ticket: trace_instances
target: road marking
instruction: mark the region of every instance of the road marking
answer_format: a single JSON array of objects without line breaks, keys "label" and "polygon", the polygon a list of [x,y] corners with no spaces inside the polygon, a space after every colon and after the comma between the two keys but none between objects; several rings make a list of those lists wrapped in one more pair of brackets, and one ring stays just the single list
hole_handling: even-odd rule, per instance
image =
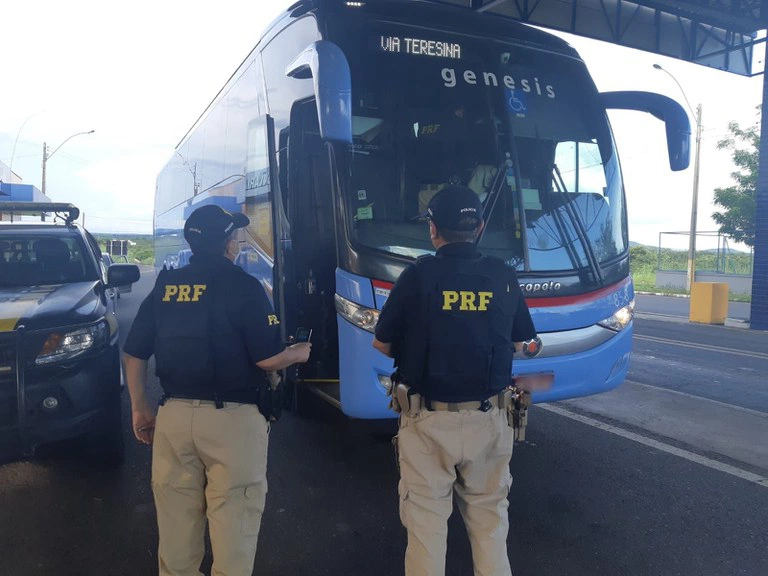
[{"label": "road marking", "polygon": [[720,471],[763,487],[768,488],[768,478],[753,473],[694,453],[641,435],[562,408],[551,404],[537,404],[536,406],[545,410],[636,442],[710,468]]},{"label": "road marking", "polygon": [[696,349],[722,353],[727,353],[741,356],[768,360],[768,353],[753,352],[723,347],[704,344],[693,343],[645,335],[640,335],[636,333],[632,336],[636,339],[657,343],[668,344]]},{"label": "road marking", "polygon": [[626,380],[625,383],[667,392],[698,400],[701,400],[746,413],[768,419],[768,413],[720,401],[697,395],[679,391],[661,386],[657,386],[641,383],[636,381]]}]

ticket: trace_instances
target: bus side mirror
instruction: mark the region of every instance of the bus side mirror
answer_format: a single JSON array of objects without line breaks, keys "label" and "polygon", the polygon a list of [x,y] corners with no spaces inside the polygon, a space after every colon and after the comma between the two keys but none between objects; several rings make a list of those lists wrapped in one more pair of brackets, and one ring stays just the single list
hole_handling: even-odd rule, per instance
[{"label": "bus side mirror", "polygon": [[633,110],[647,112],[665,122],[669,161],[671,170],[676,171],[684,170],[689,166],[690,158],[690,146],[691,128],[688,115],[683,107],[671,98],[655,93],[637,91],[601,92],[600,97],[606,109],[614,109]]},{"label": "bus side mirror", "polygon": [[351,77],[348,62],[342,50],[331,41],[317,41],[306,48],[286,69],[286,76],[298,79],[312,78],[314,87],[321,136],[324,140],[348,143],[352,143]]}]

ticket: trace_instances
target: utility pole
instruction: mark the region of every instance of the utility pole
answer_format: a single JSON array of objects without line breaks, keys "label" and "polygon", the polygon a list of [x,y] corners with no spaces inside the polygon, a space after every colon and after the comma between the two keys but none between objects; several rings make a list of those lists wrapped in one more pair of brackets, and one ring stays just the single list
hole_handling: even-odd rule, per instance
[{"label": "utility pole", "polygon": [[680,90],[689,110],[696,120],[696,141],[693,188],[692,196],[691,217],[689,233],[689,248],[686,281],[686,290],[690,293],[692,285],[695,280],[695,266],[696,244],[698,191],[699,181],[700,155],[700,147],[702,128],[702,105],[699,104],[695,113],[681,85],[675,76],[659,64],[655,63],[652,67],[664,72],[671,77]]},{"label": "utility pole", "polygon": [[697,105],[696,116],[696,143],[693,186],[690,229],[689,244],[688,265],[686,283],[687,291],[690,293],[692,285],[695,281],[695,266],[696,246],[697,224],[697,212],[699,179],[700,157],[700,147],[702,128],[702,103]]},{"label": "utility pole", "polygon": [[42,167],[42,185],[41,183],[42,190],[42,194],[45,195],[46,193],[46,168],[48,157],[48,150],[47,143],[44,142],[43,146]]}]

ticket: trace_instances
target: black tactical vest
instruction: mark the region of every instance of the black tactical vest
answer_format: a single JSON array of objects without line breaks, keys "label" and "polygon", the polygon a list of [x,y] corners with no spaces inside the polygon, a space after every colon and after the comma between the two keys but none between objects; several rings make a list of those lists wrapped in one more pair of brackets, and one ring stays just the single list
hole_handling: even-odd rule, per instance
[{"label": "black tactical vest", "polygon": [[155,350],[156,372],[167,394],[184,396],[205,391],[213,397],[215,380],[213,349],[211,341],[211,318],[213,314],[212,275],[191,265],[179,269],[162,271],[158,277],[154,299],[156,331]]},{"label": "black tactical vest", "polygon": [[249,360],[240,335],[230,321],[227,312],[228,285],[237,281],[237,275],[245,273],[235,266],[215,267],[192,264],[179,269],[163,270],[158,277],[154,299],[156,331],[155,348],[156,373],[167,395],[205,400],[219,399],[223,401],[249,401],[250,394],[255,394],[263,374]]},{"label": "black tactical vest", "polygon": [[410,342],[423,353],[422,374],[414,384],[417,390],[431,399],[454,402],[484,399],[510,385],[513,349],[511,339],[515,312],[514,287],[508,284],[511,277],[503,261],[492,257],[462,258],[427,256],[418,259],[416,265],[420,281],[420,306],[424,328],[418,331],[423,343]]}]

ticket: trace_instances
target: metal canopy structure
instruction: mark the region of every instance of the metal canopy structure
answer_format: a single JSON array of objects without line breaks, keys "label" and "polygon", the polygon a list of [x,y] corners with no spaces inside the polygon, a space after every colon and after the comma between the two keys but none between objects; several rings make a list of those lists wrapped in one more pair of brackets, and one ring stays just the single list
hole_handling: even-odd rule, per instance
[{"label": "metal canopy structure", "polygon": [[763,64],[758,71],[753,55],[755,46],[765,42],[765,35],[759,32],[768,28],[768,0],[639,0],[632,2],[625,0],[443,0],[444,3],[463,6],[480,11],[486,11],[527,23],[679,59],[746,76],[763,73]]}]

